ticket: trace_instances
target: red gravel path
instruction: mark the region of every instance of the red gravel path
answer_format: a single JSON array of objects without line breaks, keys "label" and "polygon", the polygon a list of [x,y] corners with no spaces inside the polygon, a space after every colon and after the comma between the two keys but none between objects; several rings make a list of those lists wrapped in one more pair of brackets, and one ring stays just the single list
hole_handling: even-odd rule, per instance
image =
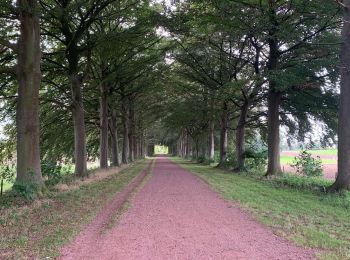
[{"label": "red gravel path", "polygon": [[80,240],[79,246],[71,245],[71,250],[63,251],[64,255],[61,259],[157,259],[161,260],[172,259],[284,259],[314,259],[313,251],[296,247],[284,239],[273,234],[270,230],[253,220],[247,213],[223,200],[204,183],[166,158],[158,158],[155,166],[152,178],[136,196],[130,209],[121,219],[118,225],[111,230],[108,234]]}]

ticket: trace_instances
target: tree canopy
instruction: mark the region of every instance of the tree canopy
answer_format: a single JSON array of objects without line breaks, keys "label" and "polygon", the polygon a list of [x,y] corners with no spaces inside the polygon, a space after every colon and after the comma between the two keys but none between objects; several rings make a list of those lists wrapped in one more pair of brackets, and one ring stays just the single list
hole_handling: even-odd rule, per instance
[{"label": "tree canopy", "polygon": [[[75,176],[88,177],[87,162],[98,160],[101,169],[128,163],[151,154],[156,143],[168,145],[172,154],[192,158],[202,162],[216,162],[222,167],[229,165],[235,171],[249,171],[252,159],[261,157],[267,162],[266,177],[281,173],[280,156],[281,129],[286,130],[288,143],[293,139],[302,144],[307,135],[316,131],[320,137],[319,147],[337,144],[337,137],[341,71],[339,65],[339,54],[342,44],[342,12],[347,6],[336,1],[216,0],[191,0],[166,3],[160,1],[68,0],[20,0],[15,1],[1,1],[0,14],[0,74],[1,118],[5,126],[1,144],[5,151],[1,153],[1,161],[12,160],[17,162],[17,185],[35,184],[42,187],[46,177],[41,174],[42,165],[49,162],[55,165],[66,163],[74,164]],[[342,57],[350,55],[343,47]],[[346,137],[338,141],[350,143]],[[350,177],[350,168],[345,174]]]}]

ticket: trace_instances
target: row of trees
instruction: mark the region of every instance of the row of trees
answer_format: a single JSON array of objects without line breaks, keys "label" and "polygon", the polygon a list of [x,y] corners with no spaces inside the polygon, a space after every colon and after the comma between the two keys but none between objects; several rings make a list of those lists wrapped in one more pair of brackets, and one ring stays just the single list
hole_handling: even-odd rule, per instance
[{"label": "row of trees", "polygon": [[[199,158],[213,159],[214,131],[219,130],[220,165],[227,160],[228,144],[233,140],[236,159],[236,171],[245,170],[246,147],[259,136],[266,143],[268,154],[267,176],[275,175],[281,172],[280,157],[280,126],[286,127],[290,137],[302,141],[310,131],[323,132],[323,144],[327,146],[336,142],[338,122],[340,70],[342,74],[342,89],[340,107],[339,146],[339,171],[337,183],[331,188],[337,190],[349,187],[350,179],[349,149],[350,138],[345,129],[349,128],[347,117],[350,111],[346,110],[349,99],[347,93],[349,83],[347,82],[349,53],[348,24],[342,22],[342,9],[348,15],[347,1],[278,1],[274,0],[262,1],[193,1],[179,3],[180,12],[170,12],[166,25],[178,47],[173,52],[173,81],[179,93],[170,102],[171,113],[163,123],[170,129],[176,129],[180,139],[168,141],[170,146],[177,147],[177,153],[184,156],[189,155]],[[339,71],[339,53],[342,40],[339,30],[344,23],[343,35],[342,64]],[[235,135],[228,141],[229,131]]]},{"label": "row of trees", "polygon": [[[268,153],[267,177],[280,173],[280,127],[285,126],[291,136],[302,140],[316,123],[326,145],[335,142],[338,124],[339,90],[340,73],[342,77],[341,85],[339,137],[339,174],[334,190],[349,188],[350,150],[347,117],[348,62],[348,24],[342,22],[342,9],[348,15],[348,1],[230,0],[190,0],[173,2],[175,8],[158,4],[153,1],[98,0],[19,0],[15,2],[2,0],[0,10],[0,61],[2,118],[10,123],[6,127],[7,140],[5,144],[10,152],[1,154],[11,155],[13,144],[17,144],[17,182],[42,185],[41,162],[47,160],[56,163],[66,160],[75,162],[75,174],[84,178],[87,174],[87,160],[99,157],[101,169],[108,167],[108,159],[115,166],[143,157],[153,146],[147,147],[147,143],[162,140],[167,143],[173,153],[213,160],[216,147],[219,147],[219,165],[224,165],[231,150],[228,144],[233,143],[236,159],[235,171],[243,171],[246,165],[247,146],[259,137],[266,145]],[[341,37],[344,41],[342,52],[342,66],[338,67]],[[339,34],[343,23],[343,35]],[[120,157],[120,141],[122,145]]]},{"label": "row of trees", "polygon": [[[154,92],[161,87],[159,81],[167,66],[164,60],[168,45],[157,32],[157,6],[146,1],[84,0],[79,1],[65,0],[56,1],[46,0],[18,0],[17,2],[9,1],[1,1],[0,14],[0,58],[2,118],[10,123],[6,126],[7,146],[17,143],[17,184],[29,184],[43,185],[41,161],[49,161],[55,163],[66,161],[74,162],[76,176],[87,177],[87,161],[91,158],[99,158],[101,168],[107,168],[109,158],[113,167],[139,159],[147,154],[147,143],[148,129],[157,116],[158,104],[152,101],[158,96]],[[122,152],[118,150],[122,141]],[[13,156],[10,151],[6,156]]]}]

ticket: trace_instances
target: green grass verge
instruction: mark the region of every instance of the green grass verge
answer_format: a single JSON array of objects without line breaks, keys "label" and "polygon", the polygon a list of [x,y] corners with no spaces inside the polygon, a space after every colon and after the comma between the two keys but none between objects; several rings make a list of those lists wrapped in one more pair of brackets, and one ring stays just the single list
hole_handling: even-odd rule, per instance
[{"label": "green grass verge", "polygon": [[128,185],[133,179],[137,177],[148,164],[147,159],[136,163],[118,173],[98,182],[82,186],[76,190],[62,193],[50,192],[42,199],[31,204],[18,207],[13,206],[12,198],[5,196],[0,199],[0,259],[48,259],[57,257],[62,246],[70,242],[86,224],[90,222],[93,218],[108,200],[112,199],[114,195]]},{"label": "green grass verge", "polygon": [[[61,176],[59,180],[58,179],[59,183],[64,183],[69,184],[74,181],[76,180],[76,176],[74,174],[74,168],[75,168],[73,164],[63,164],[61,170]],[[13,184],[15,181],[15,179],[14,178],[12,182],[9,182],[5,180],[4,181],[3,191],[6,192],[10,191],[12,188]],[[99,169],[96,163],[92,163],[88,164],[88,173],[90,174]],[[47,181],[47,177],[44,176],[44,180]],[[45,184],[50,185],[52,185],[53,184],[47,183]]]},{"label": "green grass verge", "polygon": [[[288,156],[281,156],[281,164],[291,164],[294,162],[294,158],[296,157]],[[322,164],[336,164],[337,162],[337,160],[335,159],[326,159],[322,158],[322,160],[321,158]]]},{"label": "green grass verge", "polygon": [[224,198],[230,201],[239,202],[240,206],[250,212],[257,220],[270,227],[279,235],[283,236],[301,246],[310,247],[319,249],[319,257],[323,259],[350,259],[350,194],[347,193],[342,196],[327,194],[320,192],[319,189],[313,190],[308,190],[314,187],[320,187],[329,185],[328,181],[316,178],[310,179],[302,179],[301,177],[289,176],[278,179],[270,180],[263,179],[257,176],[250,176],[247,174],[235,174],[208,166],[195,164],[178,158],[172,159],[183,167],[201,178],[207,183]]}]

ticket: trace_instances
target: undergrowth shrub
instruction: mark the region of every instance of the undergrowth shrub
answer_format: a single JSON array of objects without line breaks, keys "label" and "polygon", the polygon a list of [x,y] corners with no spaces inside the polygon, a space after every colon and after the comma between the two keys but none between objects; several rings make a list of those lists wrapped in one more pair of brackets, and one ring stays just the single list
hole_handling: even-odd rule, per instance
[{"label": "undergrowth shrub", "polygon": [[236,155],[235,151],[229,151],[227,154],[227,156],[226,161],[220,164],[221,169],[222,168],[226,168],[227,169],[236,167],[237,163]]},{"label": "undergrowth shrub", "polygon": [[24,198],[28,200],[34,200],[40,192],[40,188],[37,184],[26,182],[15,182],[12,188],[12,193],[16,195]]},{"label": "undergrowth shrub", "polygon": [[204,156],[200,156],[196,159],[198,163],[206,163],[207,161],[206,157]]},{"label": "undergrowth shrub", "polygon": [[74,171],[72,166],[70,165],[63,165],[56,163],[47,161],[42,163],[42,174],[45,179],[45,184],[48,186],[53,186],[61,182],[65,176],[73,174]]},{"label": "undergrowth shrub", "polygon": [[267,163],[267,152],[265,151],[257,151],[253,149],[247,149],[247,151],[245,153],[246,160],[245,161],[247,170],[250,171],[265,171]]},{"label": "undergrowth shrub", "polygon": [[0,165],[0,182],[1,188],[0,186],[1,193],[0,195],[2,195],[4,182],[13,183],[14,181],[16,170],[16,169],[15,165],[11,164],[7,164],[5,165]]},{"label": "undergrowth shrub", "polygon": [[303,176],[310,177],[316,177],[323,176],[322,162],[319,156],[315,157],[317,158],[312,157],[311,153],[305,150],[302,150],[299,155],[295,157],[293,163],[290,165],[297,170],[295,172]]},{"label": "undergrowth shrub", "polygon": [[299,176],[291,174],[284,174],[279,177],[268,181],[279,187],[287,187],[299,190],[313,190],[325,192],[330,185],[331,185],[332,181],[317,177],[313,177],[311,176],[308,178],[304,178],[303,176]]}]

